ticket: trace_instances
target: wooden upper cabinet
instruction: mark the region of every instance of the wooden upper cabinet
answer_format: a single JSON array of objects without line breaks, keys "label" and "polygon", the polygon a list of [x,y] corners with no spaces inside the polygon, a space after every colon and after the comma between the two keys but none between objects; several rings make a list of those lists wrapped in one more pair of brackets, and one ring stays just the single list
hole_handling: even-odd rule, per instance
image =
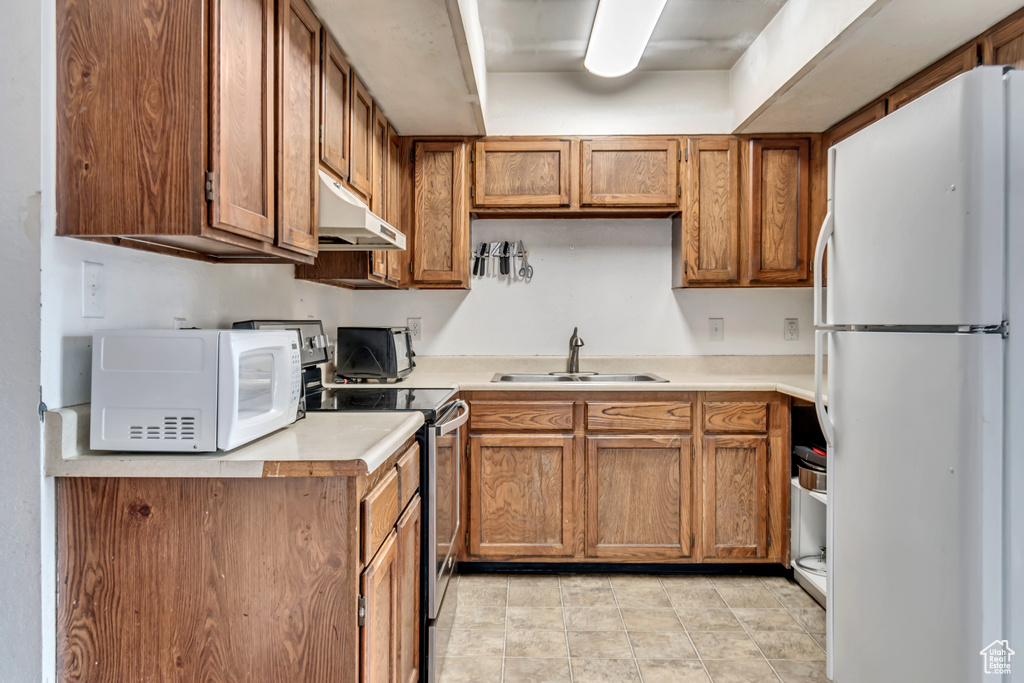
[{"label": "wooden upper cabinet", "polygon": [[985,36],[982,41],[983,57],[984,64],[991,65],[1008,65],[1018,69],[1024,69],[1024,11],[1020,11],[1003,22]]},{"label": "wooden upper cabinet", "polygon": [[304,0],[279,0],[277,43],[277,60],[279,77],[277,85],[278,120],[277,201],[278,240],[280,245],[314,255],[318,248],[318,167],[320,64],[320,23]]},{"label": "wooden upper cabinet", "polygon": [[[389,145],[388,136],[389,125],[387,119],[378,107],[374,104],[374,114],[372,130],[372,147],[371,151],[372,165],[370,210],[387,220],[386,213],[386,188],[388,176]],[[378,279],[383,282],[387,276],[387,250],[372,251],[371,260],[371,279]]]},{"label": "wooden upper cabinet", "polygon": [[325,28],[322,32],[323,37],[322,60],[321,121],[320,162],[339,179],[347,180],[349,176],[349,151],[350,137],[349,132],[350,110],[349,101],[351,85],[351,70],[338,47]]},{"label": "wooden upper cabinet", "polygon": [[740,163],[739,140],[731,137],[708,137],[687,139],[687,197],[682,216],[684,251],[683,284],[702,282],[733,283],[739,280],[739,214],[740,198],[739,177]]},{"label": "wooden upper cabinet", "polygon": [[350,143],[349,147],[350,159],[349,186],[369,204],[372,192],[373,162],[374,106],[372,99],[354,72],[351,74],[350,109]]},{"label": "wooden upper cabinet", "polygon": [[469,216],[465,186],[465,144],[461,141],[416,141],[414,149],[413,255],[413,280],[420,285],[454,288],[467,288],[469,284]]},{"label": "wooden upper cabinet", "polygon": [[398,561],[399,551],[397,532],[392,530],[377,553],[364,571],[361,580],[361,593],[365,599],[365,617],[360,636],[361,650],[361,670],[360,683],[393,683],[398,680],[398,647],[401,637],[399,618],[399,600],[401,568]]},{"label": "wooden upper cabinet", "polygon": [[694,455],[691,438],[678,436],[652,437],[600,436],[587,438],[586,463],[586,552],[588,557],[615,559],[651,560],[683,558],[691,556],[693,539]]},{"label": "wooden upper cabinet", "polygon": [[274,0],[223,0],[213,4],[210,79],[211,114],[210,137],[214,193],[210,208],[210,225],[214,227],[265,242],[273,242],[275,237],[274,159],[274,86],[277,69],[273,57],[275,15]]},{"label": "wooden upper cabinet", "polygon": [[886,99],[882,98],[835,125],[823,134],[823,148],[826,150],[833,145],[841,141],[881,119],[886,115]]},{"label": "wooden upper cabinet", "polygon": [[581,143],[581,171],[580,200],[581,206],[626,207],[677,206],[679,199],[679,144],[677,139],[641,137],[607,137],[595,139],[584,139]]},{"label": "wooden upper cabinet", "polygon": [[767,440],[765,436],[704,436],[704,459],[703,524],[704,556],[711,558],[762,558],[768,555],[768,495]]},{"label": "wooden upper cabinet", "polygon": [[808,276],[810,181],[809,139],[755,139],[751,141],[749,235],[750,261],[750,280],[786,282],[806,280]]},{"label": "wooden upper cabinet", "polygon": [[[406,229],[403,223],[403,201],[405,196],[403,191],[402,154],[403,146],[402,141],[393,128],[389,127],[387,135],[387,159],[386,205],[384,216],[389,223],[401,232],[405,233]],[[403,271],[402,267],[405,262],[405,252],[393,251],[387,251],[387,281],[397,284],[401,282]]]},{"label": "wooden upper cabinet", "polygon": [[960,74],[971,70],[978,65],[978,44],[972,43],[927,68],[899,86],[887,98],[887,112],[891,113],[945,82]]},{"label": "wooden upper cabinet", "polygon": [[552,139],[548,140],[481,140],[474,143],[474,206],[479,207],[553,207],[568,206],[570,202],[571,167],[570,154],[571,144],[569,140]]}]

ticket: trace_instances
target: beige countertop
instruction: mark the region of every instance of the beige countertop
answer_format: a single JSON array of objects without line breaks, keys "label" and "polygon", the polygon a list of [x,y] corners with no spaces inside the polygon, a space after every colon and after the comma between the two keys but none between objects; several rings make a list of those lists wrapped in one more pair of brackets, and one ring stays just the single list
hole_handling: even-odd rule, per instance
[{"label": "beige countertop", "polygon": [[109,453],[89,451],[89,404],[47,411],[44,422],[44,467],[46,476],[73,477],[272,477],[285,476],[352,476],[373,472],[425,423],[420,412],[348,413],[312,413],[289,427],[227,452],[200,454]]}]

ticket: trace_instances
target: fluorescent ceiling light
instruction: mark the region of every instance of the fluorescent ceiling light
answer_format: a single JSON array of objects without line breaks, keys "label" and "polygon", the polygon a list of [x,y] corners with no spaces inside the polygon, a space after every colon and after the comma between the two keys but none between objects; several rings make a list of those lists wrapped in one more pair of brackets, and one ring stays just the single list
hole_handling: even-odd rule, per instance
[{"label": "fluorescent ceiling light", "polygon": [[584,64],[589,71],[602,77],[617,77],[627,74],[636,68],[665,6],[667,0],[600,0],[592,30]]}]

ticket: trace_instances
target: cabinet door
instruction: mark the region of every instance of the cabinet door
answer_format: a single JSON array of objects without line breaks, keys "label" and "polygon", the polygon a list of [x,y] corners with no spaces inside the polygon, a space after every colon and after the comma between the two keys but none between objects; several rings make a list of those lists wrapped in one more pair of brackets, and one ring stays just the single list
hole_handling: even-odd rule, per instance
[{"label": "cabinet door", "polygon": [[399,592],[398,596],[400,635],[398,643],[398,683],[417,683],[419,676],[420,630],[420,566],[421,498],[417,493],[411,501],[397,525],[399,576]]},{"label": "cabinet door", "polygon": [[468,287],[469,241],[469,219],[465,188],[465,147],[462,141],[416,142],[414,155],[413,278],[418,284],[435,285],[450,287]]},{"label": "cabinet door", "polygon": [[320,60],[320,23],[304,0],[281,0],[278,14],[277,53],[279,79],[277,85],[278,120],[277,207],[278,241],[280,245],[311,254],[317,253],[318,203],[318,164]]},{"label": "cabinet door", "polygon": [[704,557],[721,558],[752,557],[759,558],[767,556],[768,496],[767,441],[765,436],[704,436],[704,462],[703,521]]},{"label": "cabinet door", "polygon": [[750,281],[792,282],[806,280],[808,276],[809,220],[810,203],[809,180],[810,176],[809,139],[755,139],[751,141],[750,228]]},{"label": "cabinet door", "polygon": [[[388,153],[388,121],[379,108],[374,105],[374,114],[372,144],[372,169],[371,198],[370,205],[371,211],[387,220],[386,211],[386,193]],[[371,279],[385,282],[387,274],[387,251],[372,251],[372,256],[370,264],[371,272]]]},{"label": "cabinet door", "polygon": [[[386,207],[384,216],[390,224],[401,232],[405,233],[402,214],[402,140],[393,129],[389,127],[388,134],[388,152],[386,192]],[[401,282],[405,252],[391,250],[387,252],[387,280],[395,285]]]},{"label": "cabinet door", "polygon": [[1017,69],[1024,69],[1024,13],[1020,12],[1016,17],[1004,22],[997,28],[985,36],[982,43],[983,47],[984,63],[991,65],[1010,65]]},{"label": "cabinet door", "polygon": [[274,136],[273,85],[275,81],[275,62],[273,55],[274,18],[274,0],[219,0],[212,3],[210,87],[211,109],[210,132],[211,168],[215,190],[210,207],[210,222],[213,227],[266,242],[273,242],[275,235]]},{"label": "cabinet door", "polygon": [[575,513],[573,486],[573,436],[508,434],[504,435],[470,435],[470,554],[483,557],[571,556],[573,552],[573,524]]},{"label": "cabinet door", "polygon": [[928,68],[901,85],[887,97],[887,110],[890,114],[910,102],[945,82],[962,73],[969,71],[978,65],[978,46],[973,43]]},{"label": "cabinet door", "polygon": [[587,437],[586,486],[586,540],[587,556],[614,559],[651,560],[682,558],[691,556],[693,539],[693,475],[694,457],[691,437],[601,437]]},{"label": "cabinet door", "polygon": [[554,139],[530,141],[496,140],[477,141],[474,146],[474,205],[478,207],[549,207],[568,206],[570,202],[570,141]]},{"label": "cabinet door", "polygon": [[833,145],[841,141],[881,119],[886,115],[886,100],[882,98],[834,126],[823,134],[823,148],[826,150]]},{"label": "cabinet door", "polygon": [[322,61],[321,122],[320,162],[339,178],[347,180],[349,176],[349,126],[350,108],[349,104],[351,71],[340,50],[325,28],[322,32],[323,40]]},{"label": "cabinet door", "polygon": [[610,137],[581,141],[581,175],[580,198],[581,206],[622,207],[677,206],[680,192],[678,171],[679,163],[679,142],[674,139]]},{"label": "cabinet door", "polygon": [[351,189],[361,196],[364,201],[370,202],[372,191],[374,111],[372,99],[354,72],[351,75],[350,110],[350,142],[349,151],[351,156],[349,182]]},{"label": "cabinet door", "polygon": [[739,140],[728,137],[690,138],[687,142],[687,201],[685,209],[685,241],[684,284],[699,282],[737,282],[739,275]]},{"label": "cabinet door", "polygon": [[399,596],[400,574],[397,532],[393,530],[363,573],[361,579],[361,593],[365,600],[364,624],[360,629],[361,665],[361,683],[395,683],[398,679],[398,665],[397,652],[400,635],[399,620]]}]

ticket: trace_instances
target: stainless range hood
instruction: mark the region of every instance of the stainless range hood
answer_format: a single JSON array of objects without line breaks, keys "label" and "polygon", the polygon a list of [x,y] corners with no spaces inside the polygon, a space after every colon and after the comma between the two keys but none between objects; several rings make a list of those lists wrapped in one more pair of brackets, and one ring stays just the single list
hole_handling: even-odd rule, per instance
[{"label": "stainless range hood", "polygon": [[407,236],[370,211],[362,201],[320,169],[319,214],[319,251],[362,251],[405,250]]}]

